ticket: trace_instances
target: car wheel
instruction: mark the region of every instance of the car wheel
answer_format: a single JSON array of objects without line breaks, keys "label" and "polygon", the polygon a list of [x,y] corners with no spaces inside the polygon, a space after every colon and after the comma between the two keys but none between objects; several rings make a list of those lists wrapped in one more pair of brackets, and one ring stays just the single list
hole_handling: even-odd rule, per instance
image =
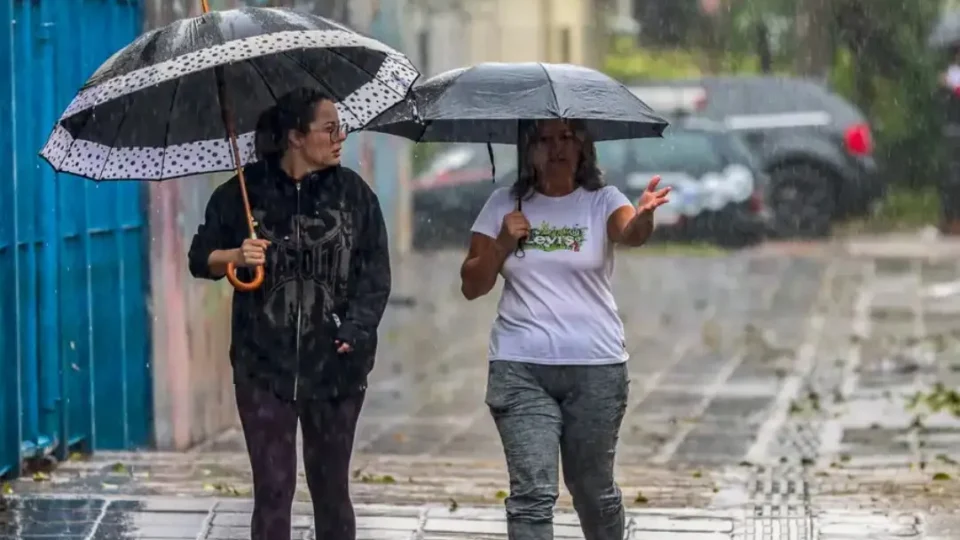
[{"label": "car wheel", "polygon": [[769,199],[774,215],[776,235],[781,238],[820,238],[830,235],[836,206],[835,190],[830,178],[814,166],[800,164],[780,167],[771,171],[771,182]]}]

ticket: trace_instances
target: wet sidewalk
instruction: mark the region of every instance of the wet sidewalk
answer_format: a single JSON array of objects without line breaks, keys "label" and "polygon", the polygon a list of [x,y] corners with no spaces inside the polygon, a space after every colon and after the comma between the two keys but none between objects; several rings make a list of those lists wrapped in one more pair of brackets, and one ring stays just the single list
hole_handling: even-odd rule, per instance
[{"label": "wet sidewalk", "polygon": [[[723,257],[618,257],[615,285],[631,348],[631,398],[621,435],[618,478],[631,519],[632,538],[667,540],[838,540],[902,538],[960,539],[960,400],[950,389],[960,386],[960,258],[936,247],[923,250],[873,241],[868,248],[856,244],[762,249]],[[437,254],[420,261],[423,270],[401,278],[401,292],[417,299],[415,306],[393,309],[358,434],[353,490],[363,524],[361,538],[504,538],[502,501],[508,485],[497,435],[484,405],[486,339],[496,295],[471,304],[455,299],[457,254]],[[250,480],[242,439],[235,431],[187,454],[104,453],[64,463],[50,473],[22,479],[10,487],[26,508],[34,497],[69,496],[84,498],[113,527],[126,511],[131,522],[179,523],[178,514],[164,515],[159,504],[184,504],[198,527],[184,538],[245,538]],[[560,499],[557,538],[578,538],[566,493]],[[300,530],[309,531],[308,495],[302,480],[297,495]],[[112,538],[92,533],[89,522],[81,538]],[[23,510],[0,517],[24,521]]]},{"label": "wet sidewalk", "polygon": [[[5,515],[15,518],[5,520],[0,513],[0,538],[32,540],[55,538],[63,540],[116,540],[131,538],[227,540],[249,538],[250,505],[248,501],[229,500],[153,498],[139,499],[111,498],[44,498],[15,503],[16,508]],[[506,533],[501,511],[488,508],[455,508],[439,506],[395,506],[379,504],[363,504],[356,506],[358,537],[364,540],[434,540],[460,538],[487,539],[503,539]],[[628,520],[629,538],[638,540],[727,539],[734,533],[735,520],[721,513],[647,510],[630,513]],[[313,539],[311,508],[306,503],[296,503],[293,512],[294,539]],[[568,512],[558,513],[555,522],[555,537],[565,539],[582,538],[576,517]]]},{"label": "wet sidewalk", "polygon": [[[876,540],[891,538],[955,539],[960,531],[960,516],[956,511],[960,488],[953,480],[960,472],[956,466],[936,464],[923,471],[917,466],[860,466],[844,463],[822,468],[803,462],[761,466],[744,463],[733,466],[689,469],[624,466],[617,472],[632,530],[630,538],[666,540]],[[89,472],[68,482],[62,473],[46,482],[20,482],[19,491],[8,500],[9,510],[0,513],[0,539],[57,537],[70,539],[185,538],[249,539],[250,510],[249,483],[240,474],[204,469],[196,472],[207,481],[196,482],[186,466],[148,464],[155,455],[111,464],[88,461]],[[507,475],[499,464],[458,460],[438,463],[425,459],[361,456],[352,489],[359,518],[359,539],[506,539],[503,505]],[[559,501],[556,522],[557,538],[582,538],[566,492]],[[297,538],[310,538],[312,521],[309,499],[302,490],[294,507]],[[215,467],[212,460],[192,463],[197,466]],[[950,480],[934,480],[934,476],[947,474]]]}]

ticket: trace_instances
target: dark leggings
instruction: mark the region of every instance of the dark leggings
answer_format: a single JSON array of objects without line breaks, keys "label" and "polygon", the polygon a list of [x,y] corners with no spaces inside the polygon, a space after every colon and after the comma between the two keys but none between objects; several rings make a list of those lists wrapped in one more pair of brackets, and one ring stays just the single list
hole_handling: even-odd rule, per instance
[{"label": "dark leggings", "polygon": [[364,398],[363,392],[333,401],[323,400],[290,402],[279,398],[275,393],[252,382],[238,379],[235,386],[238,409],[251,463],[254,488],[254,507],[251,526],[251,540],[291,540],[291,515],[297,480],[296,431],[298,417],[301,423],[306,480],[312,499],[318,539],[354,540],[356,536],[355,514],[349,492],[350,461],[357,422]]}]

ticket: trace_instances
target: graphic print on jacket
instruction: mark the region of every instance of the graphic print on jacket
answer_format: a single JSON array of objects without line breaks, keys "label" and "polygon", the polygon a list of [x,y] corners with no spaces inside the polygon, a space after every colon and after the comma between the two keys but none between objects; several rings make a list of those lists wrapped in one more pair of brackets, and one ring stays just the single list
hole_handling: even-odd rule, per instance
[{"label": "graphic print on jacket", "polygon": [[[250,293],[234,291],[231,360],[236,372],[263,382],[283,398],[330,397],[365,389],[367,373],[372,369],[377,345],[377,329],[385,309],[391,280],[386,229],[376,195],[357,173],[341,166],[308,175],[297,184],[274,163],[257,163],[246,168],[247,185],[258,237],[272,242],[267,251],[264,284]],[[189,256],[192,274],[213,280],[206,262],[212,250],[238,248],[247,234],[238,182],[234,178],[216,189],[208,204],[205,220],[194,237]],[[353,353],[336,354],[336,339],[352,344]],[[243,269],[237,273],[242,280],[250,279],[251,271]]]},{"label": "graphic print on jacket", "polygon": [[[320,308],[324,314],[333,314],[336,307],[333,302],[336,295],[334,288],[337,283],[345,284],[349,278],[350,254],[352,247],[353,227],[351,215],[339,210],[314,211],[290,216],[283,229],[295,231],[293,235],[279,235],[264,211],[255,207],[252,212],[258,225],[259,237],[271,242],[271,248],[268,252],[264,286],[267,290],[265,303],[272,308],[265,311],[268,323],[274,327],[292,327],[295,323],[298,306],[302,313],[313,313],[316,301],[321,303]],[[301,333],[309,333],[315,330],[310,326],[301,326]],[[309,325],[312,321],[306,320],[304,325]]]}]

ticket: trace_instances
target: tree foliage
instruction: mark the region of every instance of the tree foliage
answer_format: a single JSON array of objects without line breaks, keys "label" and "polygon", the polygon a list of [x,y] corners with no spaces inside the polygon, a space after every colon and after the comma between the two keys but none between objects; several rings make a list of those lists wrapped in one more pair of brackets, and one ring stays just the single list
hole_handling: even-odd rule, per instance
[{"label": "tree foliage", "polygon": [[932,183],[943,170],[943,156],[941,149],[943,111],[939,100],[938,75],[943,66],[943,58],[927,46],[927,39],[940,14],[941,0],[834,0],[830,23],[835,37],[831,82],[836,89],[857,104],[872,121],[877,143],[877,155],[891,181],[912,186]]},{"label": "tree foliage", "polygon": [[[891,180],[909,185],[932,183],[942,171],[945,156],[940,150],[942,110],[937,80],[947,61],[927,46],[927,39],[943,8],[944,0],[723,0],[720,12],[709,16],[699,11],[699,0],[643,0],[635,13],[642,25],[641,50],[615,51],[606,64],[615,76],[669,77],[678,72],[690,77],[702,73],[745,73],[764,72],[797,74],[798,67],[807,74],[825,75],[828,84],[861,108],[871,121],[877,145],[877,157]],[[813,73],[801,66],[814,66]]]}]

